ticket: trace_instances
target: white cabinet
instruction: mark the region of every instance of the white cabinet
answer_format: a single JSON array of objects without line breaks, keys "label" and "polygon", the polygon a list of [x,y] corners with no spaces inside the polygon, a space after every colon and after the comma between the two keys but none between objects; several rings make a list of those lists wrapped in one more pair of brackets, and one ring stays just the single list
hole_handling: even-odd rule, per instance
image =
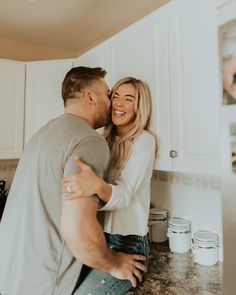
[{"label": "white cabinet", "polygon": [[12,159],[19,158],[21,154],[23,145],[23,137],[24,115],[24,96],[25,74],[25,63],[4,60],[0,60],[0,87],[1,91],[0,102],[0,159]]},{"label": "white cabinet", "polygon": [[73,65],[76,66],[98,67],[101,67],[107,71],[105,78],[106,81],[110,88],[112,85],[112,80],[110,66],[111,68],[110,60],[109,39],[108,43],[107,41],[86,52],[78,58],[74,60]]},{"label": "white cabinet", "polygon": [[117,80],[126,76],[131,76],[146,81],[149,85],[152,97],[152,114],[151,129],[158,135],[159,143],[159,147],[158,156],[155,164],[155,168],[161,170],[171,170],[171,162],[167,152],[170,148],[170,128],[169,105],[169,89],[168,66],[168,37],[166,8],[164,7],[126,29],[112,38],[109,43],[110,55],[110,69],[111,80],[113,85]]},{"label": "white cabinet", "polygon": [[153,100],[153,113],[152,128],[159,137],[159,150],[154,169],[163,170],[214,175],[219,173],[219,158],[218,113],[219,109],[218,76],[218,50],[216,0],[173,0],[165,6],[134,24],[78,58],[78,65],[103,66],[107,69],[110,86],[120,78],[130,75],[145,80],[150,87]]},{"label": "white cabinet", "polygon": [[213,175],[219,173],[219,124],[218,120],[219,110],[219,102],[218,60],[217,15],[216,5],[214,0],[180,0],[172,1],[168,7],[169,35],[169,50],[171,113],[171,150],[176,151],[177,157],[173,151],[172,170],[174,171],[203,173]]},{"label": "white cabinet", "polygon": [[[67,71],[73,66],[100,66],[108,71],[106,79],[110,87],[119,79],[125,76],[132,76],[145,80],[150,87],[153,101],[153,114],[151,129],[157,134],[159,141],[159,149],[155,169],[160,170],[207,174],[214,175],[219,173],[219,158],[218,113],[220,103],[218,73],[218,56],[217,15],[215,0],[174,0],[101,44],[85,53],[76,60],[63,60],[32,62],[26,63],[25,142],[42,126],[50,119],[63,113],[63,102],[61,96],[61,83]],[[24,63],[2,62],[1,82],[4,95],[9,99],[1,98],[1,105],[6,101],[6,106],[1,106],[1,132],[2,136],[0,150],[2,157],[18,157],[21,146],[23,128],[22,126],[24,86]],[[5,132],[5,126],[9,127],[12,132]],[[6,75],[4,66],[8,69]]]},{"label": "white cabinet", "polygon": [[27,70],[26,73],[26,96],[25,119],[25,144],[27,143],[31,136],[47,122],[51,119],[61,114],[64,112],[63,101],[61,95],[61,88],[62,82],[66,74],[72,66],[72,60],[57,60],[53,61],[46,61],[30,62],[26,63]]},{"label": "white cabinet", "polygon": [[83,54],[73,61],[73,66],[78,66],[97,67],[101,67],[107,70],[108,62],[108,47],[106,46],[106,42],[105,42],[100,45],[99,45]]},{"label": "white cabinet", "polygon": [[[87,66],[99,66],[104,67],[107,71],[106,81],[111,88],[118,79],[128,76],[132,76],[146,81],[150,87],[153,103],[151,129],[158,135],[159,143],[159,150],[157,160],[155,165],[156,169],[160,169],[171,170],[171,161],[167,152],[170,148],[170,143],[169,93],[168,70],[168,42],[167,19],[166,8],[164,7],[153,13],[122,31],[98,46],[90,50],[86,53],[80,56],[75,63],[76,66],[80,65]],[[165,99],[161,100],[162,95]]]}]

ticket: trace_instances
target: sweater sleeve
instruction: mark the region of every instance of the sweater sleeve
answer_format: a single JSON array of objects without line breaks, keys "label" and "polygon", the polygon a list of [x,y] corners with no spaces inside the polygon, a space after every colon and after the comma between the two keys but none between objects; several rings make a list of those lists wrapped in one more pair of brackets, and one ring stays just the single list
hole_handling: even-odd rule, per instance
[{"label": "sweater sleeve", "polygon": [[155,155],[155,140],[153,136],[149,133],[145,132],[133,143],[132,150],[130,157],[121,171],[120,175],[116,180],[114,186],[113,184],[109,184],[112,188],[112,194],[110,199],[105,206],[99,210],[113,210],[128,207],[133,197],[134,199],[136,195],[136,191],[141,187],[143,183],[150,181],[152,173],[154,163]]}]

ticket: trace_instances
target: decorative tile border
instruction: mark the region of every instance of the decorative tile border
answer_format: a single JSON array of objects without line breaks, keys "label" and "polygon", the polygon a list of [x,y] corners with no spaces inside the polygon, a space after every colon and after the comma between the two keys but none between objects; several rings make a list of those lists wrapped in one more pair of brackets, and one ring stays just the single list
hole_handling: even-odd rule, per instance
[{"label": "decorative tile border", "polygon": [[178,184],[190,186],[198,187],[206,189],[220,190],[221,188],[220,178],[218,177],[212,177],[199,175],[195,175],[183,173],[170,172],[162,171],[153,171],[152,179],[155,180],[171,184]]}]

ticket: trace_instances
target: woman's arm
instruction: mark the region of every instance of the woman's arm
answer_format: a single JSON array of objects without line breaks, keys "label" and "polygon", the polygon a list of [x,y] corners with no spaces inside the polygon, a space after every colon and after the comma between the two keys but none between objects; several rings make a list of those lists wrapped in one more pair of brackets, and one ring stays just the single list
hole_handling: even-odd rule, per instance
[{"label": "woman's arm", "polygon": [[136,197],[137,193],[141,190],[143,185],[147,185],[150,186],[150,182],[152,174],[155,156],[155,140],[153,136],[149,133],[145,132],[133,143],[131,155],[115,181],[115,185],[111,184],[112,189],[112,193],[111,197],[109,201],[101,210],[112,210],[124,208],[129,206],[132,199]]},{"label": "woman's arm", "polygon": [[[133,145],[131,155],[125,166],[122,170],[120,175],[115,182],[115,185],[109,184],[95,174],[89,165],[87,165],[81,161],[77,160],[76,163],[80,168],[82,172],[65,177],[62,181],[62,188],[63,192],[69,192],[70,190],[74,193],[67,194],[66,199],[71,199],[81,197],[85,197],[97,194],[101,200],[107,204],[101,210],[112,210],[127,207],[135,193],[147,176],[151,174],[152,172],[155,155],[155,139],[149,134],[144,132]],[[150,176],[148,180],[150,180]]]}]

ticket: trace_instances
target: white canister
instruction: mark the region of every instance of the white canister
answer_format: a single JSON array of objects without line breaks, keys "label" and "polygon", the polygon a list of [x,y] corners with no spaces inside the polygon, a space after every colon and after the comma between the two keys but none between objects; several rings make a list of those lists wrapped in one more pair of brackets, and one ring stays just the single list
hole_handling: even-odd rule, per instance
[{"label": "white canister", "polygon": [[218,237],[215,233],[207,231],[199,231],[195,233],[194,232],[192,241],[193,243],[193,247],[192,247],[194,258],[194,262],[195,262],[202,265],[213,265],[217,263],[219,254],[218,247]]},{"label": "white canister", "polygon": [[149,218],[149,223],[148,221],[149,227],[149,236],[151,241],[154,242],[165,242],[167,239],[167,232],[168,220],[167,222],[168,216],[168,212],[166,209],[160,208],[152,208],[150,209]]},{"label": "white canister", "polygon": [[169,238],[169,246],[171,251],[173,252],[180,253],[184,253],[189,251],[191,247],[191,222],[188,220],[180,218],[173,218],[169,220],[168,224],[168,228],[167,235]]}]

